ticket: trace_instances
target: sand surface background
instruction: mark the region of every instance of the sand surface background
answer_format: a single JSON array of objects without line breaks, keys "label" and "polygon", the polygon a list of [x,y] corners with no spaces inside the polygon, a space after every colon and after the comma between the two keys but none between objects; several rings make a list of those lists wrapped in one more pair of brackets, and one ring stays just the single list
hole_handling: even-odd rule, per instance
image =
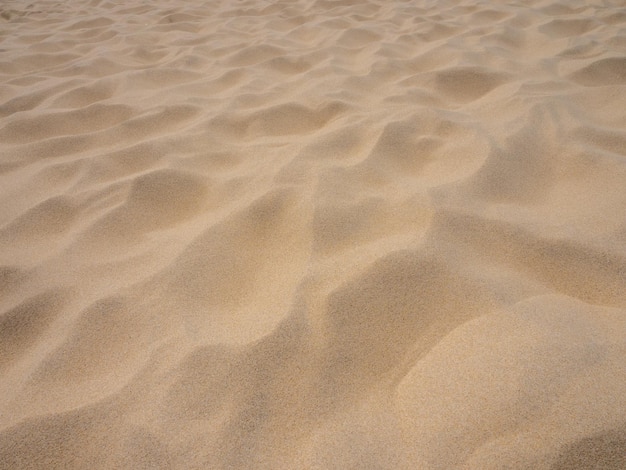
[{"label": "sand surface background", "polygon": [[436,1],[365,0],[89,1],[4,0],[0,5],[0,469],[102,468],[543,469],[626,469],[626,6],[622,0]]}]

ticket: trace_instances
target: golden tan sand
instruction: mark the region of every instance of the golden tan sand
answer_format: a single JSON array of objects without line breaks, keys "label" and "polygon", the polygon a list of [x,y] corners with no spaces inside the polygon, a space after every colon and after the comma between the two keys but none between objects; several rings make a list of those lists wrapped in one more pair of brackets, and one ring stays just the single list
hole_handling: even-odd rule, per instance
[{"label": "golden tan sand", "polygon": [[217,469],[626,469],[626,6],[623,0],[399,1],[130,0],[3,0],[0,10],[0,469],[138,468]]}]

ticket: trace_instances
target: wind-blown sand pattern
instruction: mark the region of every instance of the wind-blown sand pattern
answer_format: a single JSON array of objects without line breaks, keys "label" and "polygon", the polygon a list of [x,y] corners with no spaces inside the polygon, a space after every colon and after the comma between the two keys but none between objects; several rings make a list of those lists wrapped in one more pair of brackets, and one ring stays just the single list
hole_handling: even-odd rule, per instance
[{"label": "wind-blown sand pattern", "polygon": [[0,10],[0,469],[102,468],[531,469],[626,469],[626,9],[622,0],[294,1],[27,1],[5,0]]}]

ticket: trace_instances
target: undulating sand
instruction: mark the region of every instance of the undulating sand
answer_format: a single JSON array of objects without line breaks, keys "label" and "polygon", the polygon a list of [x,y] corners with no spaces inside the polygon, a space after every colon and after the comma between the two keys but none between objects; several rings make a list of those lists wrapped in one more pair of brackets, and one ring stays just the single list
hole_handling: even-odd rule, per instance
[{"label": "undulating sand", "polygon": [[551,469],[626,469],[626,5],[623,0],[336,0],[129,0],[3,0],[0,6],[0,469]]}]

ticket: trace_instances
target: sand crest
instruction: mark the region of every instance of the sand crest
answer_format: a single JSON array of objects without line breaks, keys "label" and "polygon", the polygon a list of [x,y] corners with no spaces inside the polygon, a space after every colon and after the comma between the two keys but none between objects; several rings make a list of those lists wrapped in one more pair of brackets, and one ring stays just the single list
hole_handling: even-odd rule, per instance
[{"label": "sand crest", "polygon": [[0,6],[0,468],[353,469],[625,469],[626,463],[626,8],[617,0],[444,1],[250,0],[215,1],[5,0]]}]

